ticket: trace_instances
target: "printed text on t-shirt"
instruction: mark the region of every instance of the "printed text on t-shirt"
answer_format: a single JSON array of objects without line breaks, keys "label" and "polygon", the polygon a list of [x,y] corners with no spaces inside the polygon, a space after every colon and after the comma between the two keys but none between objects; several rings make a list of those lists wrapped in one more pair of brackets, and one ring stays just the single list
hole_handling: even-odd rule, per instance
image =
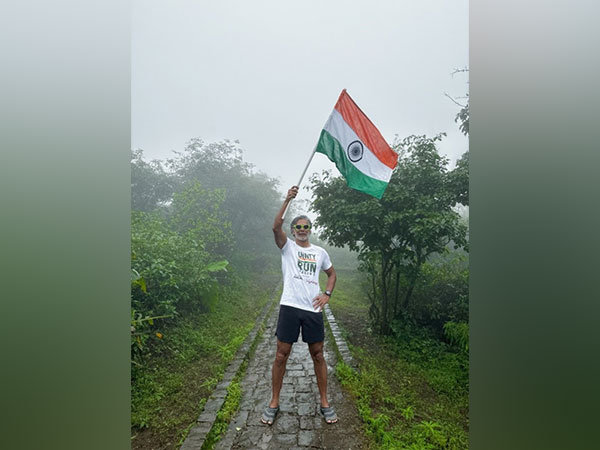
[{"label": "printed text on t-shirt", "polygon": [[317,269],[316,254],[302,252],[299,250],[297,264],[299,269],[301,273],[306,275],[315,274]]}]

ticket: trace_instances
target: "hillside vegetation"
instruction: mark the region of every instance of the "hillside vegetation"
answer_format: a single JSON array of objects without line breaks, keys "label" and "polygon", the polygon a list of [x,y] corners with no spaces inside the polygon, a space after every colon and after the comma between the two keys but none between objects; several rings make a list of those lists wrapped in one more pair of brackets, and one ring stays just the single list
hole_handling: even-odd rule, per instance
[{"label": "hillside vegetation", "polygon": [[173,449],[179,446],[241,343],[252,328],[261,309],[276,294],[273,290],[280,280],[279,256],[272,241],[272,221],[281,203],[276,181],[255,170],[243,160],[238,144],[227,141],[210,145],[194,138],[184,151],[167,161],[145,161],[141,150],[132,153],[132,273],[131,330],[132,448]]}]

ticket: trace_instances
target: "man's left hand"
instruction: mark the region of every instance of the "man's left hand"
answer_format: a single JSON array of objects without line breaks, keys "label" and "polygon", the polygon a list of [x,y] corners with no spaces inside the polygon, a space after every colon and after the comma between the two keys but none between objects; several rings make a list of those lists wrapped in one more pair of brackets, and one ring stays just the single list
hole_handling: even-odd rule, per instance
[{"label": "man's left hand", "polygon": [[313,307],[319,311],[320,313],[322,309],[328,302],[330,297],[324,294],[320,294],[314,298],[313,301]]}]

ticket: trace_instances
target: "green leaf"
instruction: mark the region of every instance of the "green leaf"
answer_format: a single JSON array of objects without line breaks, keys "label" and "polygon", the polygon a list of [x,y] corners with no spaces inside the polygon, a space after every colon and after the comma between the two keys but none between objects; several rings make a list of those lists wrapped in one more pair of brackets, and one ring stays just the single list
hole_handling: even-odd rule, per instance
[{"label": "green leaf", "polygon": [[209,272],[215,272],[223,270],[227,271],[226,270],[226,268],[229,263],[225,260],[221,260],[223,261],[214,262],[210,264],[204,268],[204,271]]},{"label": "green leaf", "polygon": [[141,276],[138,271],[132,268],[131,271],[131,282],[136,281],[141,278]]},{"label": "green leaf", "polygon": [[142,278],[141,277],[138,281],[139,285],[141,289],[144,293],[147,293],[147,288],[145,280]]}]

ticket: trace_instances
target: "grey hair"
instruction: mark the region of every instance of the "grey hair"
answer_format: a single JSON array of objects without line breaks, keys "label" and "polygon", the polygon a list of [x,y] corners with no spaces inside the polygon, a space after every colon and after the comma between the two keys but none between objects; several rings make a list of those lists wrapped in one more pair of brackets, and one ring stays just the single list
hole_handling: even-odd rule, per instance
[{"label": "grey hair", "polygon": [[305,215],[299,215],[293,219],[290,225],[290,230],[292,233],[293,234],[294,229],[294,225],[296,225],[298,221],[303,219],[307,221],[310,227],[312,228],[312,223],[310,219],[310,218]]}]

